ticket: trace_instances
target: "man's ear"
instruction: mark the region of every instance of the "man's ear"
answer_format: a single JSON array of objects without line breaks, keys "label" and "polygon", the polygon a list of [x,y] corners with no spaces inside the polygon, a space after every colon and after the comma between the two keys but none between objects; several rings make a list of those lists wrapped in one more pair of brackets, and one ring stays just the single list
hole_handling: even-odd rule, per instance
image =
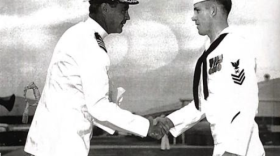
[{"label": "man's ear", "polygon": [[108,4],[106,3],[102,3],[100,6],[101,12],[103,13],[107,13],[108,11]]},{"label": "man's ear", "polygon": [[212,17],[216,16],[218,9],[216,4],[212,4],[210,8],[211,13]]}]

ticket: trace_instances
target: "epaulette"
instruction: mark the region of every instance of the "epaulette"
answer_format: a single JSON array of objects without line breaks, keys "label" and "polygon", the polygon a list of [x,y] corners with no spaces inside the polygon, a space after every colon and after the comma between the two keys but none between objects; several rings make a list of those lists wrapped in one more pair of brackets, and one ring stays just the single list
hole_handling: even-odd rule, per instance
[{"label": "epaulette", "polygon": [[95,35],[95,37],[99,46],[104,50],[105,50],[106,54],[107,52],[104,41],[103,40],[101,36],[96,32]]}]

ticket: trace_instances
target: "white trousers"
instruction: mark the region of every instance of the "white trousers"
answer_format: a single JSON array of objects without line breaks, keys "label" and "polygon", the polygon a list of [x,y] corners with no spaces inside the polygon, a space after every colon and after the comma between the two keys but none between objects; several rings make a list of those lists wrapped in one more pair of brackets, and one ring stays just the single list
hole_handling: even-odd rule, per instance
[{"label": "white trousers", "polygon": [[[260,140],[259,135],[258,125],[255,123],[249,144],[247,150],[246,155],[243,156],[265,156],[265,153],[264,148]],[[222,143],[214,146],[213,156],[222,156],[226,151]]]}]

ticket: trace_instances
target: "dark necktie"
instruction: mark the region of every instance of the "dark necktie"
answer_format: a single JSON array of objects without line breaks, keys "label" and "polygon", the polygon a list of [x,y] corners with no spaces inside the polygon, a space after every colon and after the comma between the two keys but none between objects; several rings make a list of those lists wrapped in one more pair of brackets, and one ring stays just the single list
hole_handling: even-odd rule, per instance
[{"label": "dark necktie", "polygon": [[95,37],[99,46],[103,49],[104,49],[106,53],[107,53],[107,52],[104,41],[103,40],[101,36],[96,32],[95,35]]},{"label": "dark necktie", "polygon": [[193,96],[195,105],[198,110],[199,110],[199,101],[198,92],[199,84],[201,73],[201,65],[203,65],[203,87],[204,99],[206,100],[209,95],[207,79],[207,56],[215,49],[216,49],[221,42],[224,38],[225,36],[226,38],[227,33],[219,36],[211,45],[206,52],[205,50],[204,52],[200,58],[198,60],[196,65],[195,70],[193,81]]}]

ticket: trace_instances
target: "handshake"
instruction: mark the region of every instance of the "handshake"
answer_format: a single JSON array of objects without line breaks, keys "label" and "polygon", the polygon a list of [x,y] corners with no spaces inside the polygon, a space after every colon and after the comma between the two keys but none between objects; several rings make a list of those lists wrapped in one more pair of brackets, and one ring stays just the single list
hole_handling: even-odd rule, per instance
[{"label": "handshake", "polygon": [[162,138],[164,135],[168,134],[170,129],[173,127],[174,127],[174,125],[171,120],[165,117],[158,117],[154,119],[151,117],[148,118],[148,119],[150,123],[149,131],[148,132],[148,136],[149,136],[153,138],[158,140]]}]

